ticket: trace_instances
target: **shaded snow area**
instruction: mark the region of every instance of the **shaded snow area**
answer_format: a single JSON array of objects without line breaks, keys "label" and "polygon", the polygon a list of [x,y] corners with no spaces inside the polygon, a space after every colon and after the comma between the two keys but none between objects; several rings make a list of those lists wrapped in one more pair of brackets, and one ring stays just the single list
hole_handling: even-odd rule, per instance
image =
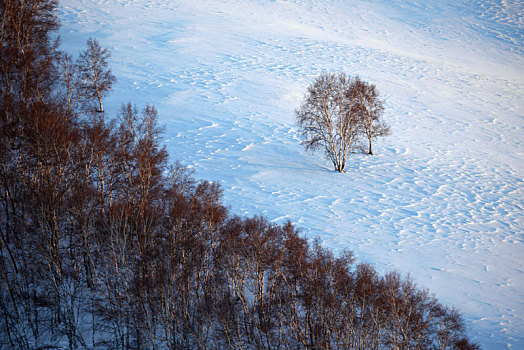
[{"label": "shaded snow area", "polygon": [[[236,214],[262,214],[279,223],[289,219],[308,237],[320,236],[323,245],[336,251],[350,247],[360,261],[371,263],[382,273],[395,269],[412,277],[420,287],[427,287],[444,304],[460,308],[466,320],[470,337],[487,349],[524,349],[524,43],[524,3],[518,0],[276,0],[61,0],[62,47],[77,54],[91,35],[112,50],[112,69],[119,80],[114,92],[104,103],[115,117],[121,103],[155,104],[165,127],[164,141],[172,158],[196,169],[196,177],[221,182],[226,202]],[[375,84],[385,100],[385,121],[392,126],[393,136],[376,142],[374,155],[352,154],[344,174],[334,172],[321,155],[306,153],[300,145],[294,115],[309,84],[323,70],[344,71]]]}]

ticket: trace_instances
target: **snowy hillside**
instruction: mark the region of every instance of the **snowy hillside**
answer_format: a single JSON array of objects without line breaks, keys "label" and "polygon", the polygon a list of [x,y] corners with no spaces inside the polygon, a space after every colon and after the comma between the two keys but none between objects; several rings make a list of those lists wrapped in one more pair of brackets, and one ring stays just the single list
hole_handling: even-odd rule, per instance
[{"label": "snowy hillside", "polygon": [[[292,220],[309,237],[319,236],[327,248],[351,248],[359,260],[372,263],[382,272],[397,269],[434,293],[442,303],[459,308],[464,314],[472,339],[487,349],[524,349],[524,3],[517,0],[367,0],[61,0],[62,47],[72,53],[80,52],[89,37],[96,37],[102,45],[112,50],[112,69],[120,81],[105,104],[114,116],[122,103],[155,104],[166,128],[164,140],[173,159],[195,168],[197,177],[220,182],[233,213],[262,214],[275,221]],[[375,143],[376,156],[352,155],[344,174],[335,173],[321,155],[306,154],[299,142],[293,115],[309,83],[323,70],[344,71],[376,85],[386,102],[385,120],[392,126],[393,136]]]}]

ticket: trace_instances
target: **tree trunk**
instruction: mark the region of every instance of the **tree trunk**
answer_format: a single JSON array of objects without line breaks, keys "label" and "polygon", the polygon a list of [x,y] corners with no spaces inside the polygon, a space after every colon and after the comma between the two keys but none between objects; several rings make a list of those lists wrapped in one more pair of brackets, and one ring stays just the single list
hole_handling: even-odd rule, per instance
[{"label": "tree trunk", "polygon": [[97,97],[99,104],[99,108],[98,112],[101,113],[103,113],[104,112],[102,102],[102,98],[101,94],[97,91]]},{"label": "tree trunk", "polygon": [[342,173],[344,172],[345,164],[336,163],[334,164],[335,166],[335,170]]},{"label": "tree trunk", "polygon": [[372,140],[372,138],[369,138],[369,154],[372,155],[373,155]]}]

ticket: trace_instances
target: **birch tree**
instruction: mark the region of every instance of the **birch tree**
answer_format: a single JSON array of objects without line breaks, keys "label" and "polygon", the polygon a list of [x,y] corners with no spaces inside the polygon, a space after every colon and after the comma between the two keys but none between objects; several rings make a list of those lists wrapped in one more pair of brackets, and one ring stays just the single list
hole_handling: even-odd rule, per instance
[{"label": "birch tree", "polygon": [[110,53],[107,48],[102,48],[96,39],[90,38],[87,42],[87,47],[80,55],[78,63],[81,73],[81,80],[83,93],[87,104],[95,100],[98,104],[97,112],[102,113],[104,112],[102,101],[102,97],[109,91],[111,90],[112,86],[116,81],[116,77],[112,74],[110,69],[108,68]]},{"label": "birch tree", "polygon": [[363,135],[368,139],[369,145],[369,149],[368,154],[373,155],[373,139],[377,137],[388,136],[391,132],[390,127],[381,119],[384,109],[384,104],[375,85],[363,81],[356,77],[354,85],[354,93],[357,99],[357,103],[359,107],[360,121]]},{"label": "birch tree", "polygon": [[359,127],[359,109],[357,97],[354,90],[355,79],[343,73],[322,73],[308,88],[301,106],[295,113],[300,132],[304,139],[301,143],[310,151],[323,150],[328,158],[333,164],[335,170],[343,173],[349,151],[358,137]]}]

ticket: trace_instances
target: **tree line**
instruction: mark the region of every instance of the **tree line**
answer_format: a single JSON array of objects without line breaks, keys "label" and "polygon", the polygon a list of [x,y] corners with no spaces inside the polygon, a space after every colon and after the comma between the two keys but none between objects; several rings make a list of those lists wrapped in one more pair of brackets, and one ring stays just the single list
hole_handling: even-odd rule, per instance
[{"label": "tree line", "polygon": [[336,257],[316,241],[309,243],[290,222],[279,226],[260,216],[242,217],[232,215],[222,201],[222,190],[216,183],[195,180],[192,173],[178,164],[169,164],[167,152],[160,142],[161,131],[154,106],[140,108],[124,103],[117,118],[106,117],[101,100],[116,80],[108,67],[109,51],[92,38],[77,60],[62,51],[53,36],[59,25],[55,12],[58,4],[56,0],[5,0],[0,3],[1,32],[0,46],[0,349],[382,349],[478,349],[468,338],[458,310],[441,305],[435,297],[395,271],[382,276],[370,265],[356,263],[350,250]]}]

